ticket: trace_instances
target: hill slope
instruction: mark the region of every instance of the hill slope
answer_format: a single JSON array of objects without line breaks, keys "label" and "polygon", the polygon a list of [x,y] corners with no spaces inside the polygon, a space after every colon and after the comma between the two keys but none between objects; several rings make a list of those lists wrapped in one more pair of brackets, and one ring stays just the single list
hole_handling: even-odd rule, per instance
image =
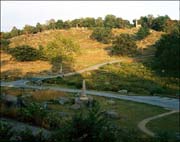
[{"label": "hill slope", "polygon": [[[68,30],[50,30],[35,34],[23,35],[15,37],[10,40],[11,41],[10,46],[11,48],[22,45],[29,45],[37,49],[40,45],[45,46],[46,46],[49,41],[51,41],[56,38],[56,37],[61,35],[72,39],[80,45],[81,55],[80,55],[75,59],[75,63],[73,67],[72,66],[73,70],[78,70],[99,63],[103,62],[122,58],[123,57],[119,57],[111,56],[108,51],[107,48],[111,46],[111,44],[103,44],[89,38],[92,32],[91,30],[81,28],[77,29],[76,28],[72,28]],[[49,63],[45,61],[22,62],[18,62],[14,60],[11,56],[3,52],[1,52],[1,70],[2,76],[6,75],[11,76],[16,76],[37,74],[44,73],[46,74],[51,72],[52,65]],[[137,41],[137,43],[138,47],[142,47],[144,48],[148,47],[153,44],[161,37],[162,33],[153,31],[148,37],[141,41]],[[116,35],[122,33],[126,33],[135,34],[137,31],[136,27],[131,29],[113,29],[113,34]]]}]

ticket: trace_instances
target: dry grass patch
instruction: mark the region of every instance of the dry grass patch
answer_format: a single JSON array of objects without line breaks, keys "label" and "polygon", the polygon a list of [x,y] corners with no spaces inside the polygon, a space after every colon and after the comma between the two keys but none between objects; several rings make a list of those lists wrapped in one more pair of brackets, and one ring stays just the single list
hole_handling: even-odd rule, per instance
[{"label": "dry grass patch", "polygon": [[39,91],[35,91],[31,92],[32,96],[35,101],[44,101],[58,98],[59,97],[63,97],[67,95],[66,93],[57,91],[45,90],[37,90]]}]

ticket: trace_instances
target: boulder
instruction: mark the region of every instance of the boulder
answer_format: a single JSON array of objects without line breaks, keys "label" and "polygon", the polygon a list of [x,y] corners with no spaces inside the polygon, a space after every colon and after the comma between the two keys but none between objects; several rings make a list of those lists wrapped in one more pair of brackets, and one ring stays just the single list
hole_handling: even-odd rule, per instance
[{"label": "boulder", "polygon": [[125,95],[129,92],[127,90],[123,89],[124,90],[120,90],[117,92]]},{"label": "boulder", "polygon": [[108,118],[117,119],[119,118],[119,114],[116,112],[112,110],[108,110],[110,111],[106,111],[105,114]]},{"label": "boulder", "polygon": [[107,103],[113,105],[115,104],[115,101],[113,100],[108,100]]},{"label": "boulder", "polygon": [[71,109],[77,110],[81,108],[82,107],[78,104],[73,104],[71,107]]},{"label": "boulder", "polygon": [[3,101],[9,106],[16,106],[18,102],[18,100],[16,96],[8,95],[3,94],[1,97],[2,101]]},{"label": "boulder", "polygon": [[60,97],[58,100],[59,104],[64,105],[66,103],[70,102],[70,100],[68,98],[64,97]]},{"label": "boulder", "polygon": [[69,116],[69,114],[65,112],[58,112],[59,116],[64,117]]}]

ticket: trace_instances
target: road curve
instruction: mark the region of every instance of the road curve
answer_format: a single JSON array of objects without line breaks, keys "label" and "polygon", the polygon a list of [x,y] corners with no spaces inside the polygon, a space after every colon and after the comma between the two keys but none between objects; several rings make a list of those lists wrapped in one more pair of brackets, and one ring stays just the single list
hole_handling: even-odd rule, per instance
[{"label": "road curve", "polygon": [[150,130],[146,128],[146,124],[152,120],[157,119],[161,117],[162,117],[173,114],[173,113],[177,113],[179,111],[172,110],[174,111],[171,111],[164,113],[151,117],[149,117],[145,119],[138,123],[138,128],[143,132],[150,136],[154,137],[155,135],[155,133]]},{"label": "road curve", "polygon": [[[111,98],[127,100],[137,102],[144,103],[152,105],[158,106],[172,110],[179,110],[179,100],[177,99],[165,97],[151,96],[130,96],[122,95],[118,93],[110,92],[103,92],[91,90],[86,90],[87,94],[92,95],[101,96]],[[50,78],[61,77],[63,76],[61,75],[50,75],[48,76],[32,77],[32,78],[17,80],[18,81],[5,82],[1,81],[0,84],[2,86],[12,87],[21,88],[41,89],[48,89],[58,91],[74,93],[78,93],[82,91],[78,89],[72,89],[60,87],[46,86],[38,86],[26,84],[34,79],[36,81]],[[80,71],[68,73],[63,75],[64,76],[69,76],[82,73],[88,71],[95,70],[105,65],[110,64],[121,62],[124,60],[113,60],[115,61],[110,61],[98,64],[81,70]],[[148,56],[144,56],[135,58],[135,59],[139,59],[151,56],[153,56],[154,55],[150,55]]]}]

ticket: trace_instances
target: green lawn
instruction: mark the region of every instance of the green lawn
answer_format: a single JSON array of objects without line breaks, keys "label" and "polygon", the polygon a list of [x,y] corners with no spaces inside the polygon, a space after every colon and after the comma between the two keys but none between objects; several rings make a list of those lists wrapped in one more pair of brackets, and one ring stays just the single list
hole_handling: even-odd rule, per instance
[{"label": "green lawn", "polygon": [[157,133],[163,132],[172,133],[179,133],[180,135],[180,113],[176,113],[174,114],[173,114],[160,118],[157,119],[152,121],[147,124],[147,128],[148,128],[153,131]]}]

